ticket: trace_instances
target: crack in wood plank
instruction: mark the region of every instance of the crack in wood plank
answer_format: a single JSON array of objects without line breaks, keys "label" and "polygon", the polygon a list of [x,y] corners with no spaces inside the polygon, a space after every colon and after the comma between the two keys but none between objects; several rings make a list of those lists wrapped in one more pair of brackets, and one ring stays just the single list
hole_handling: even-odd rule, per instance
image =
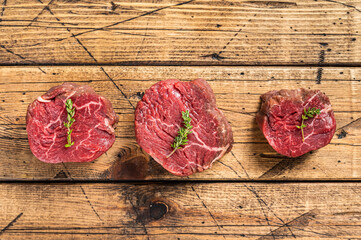
[{"label": "crack in wood plank", "polygon": [[355,120],[354,120],[347,124],[341,127],[336,130],[337,131],[341,129],[345,129],[344,128],[352,126],[354,124],[358,124],[358,122],[361,122],[361,117],[359,118],[358,118]]},{"label": "crack in wood plank", "polygon": [[[137,60],[140,53],[143,47],[143,46],[146,36],[144,36],[141,43],[138,51],[136,55],[135,60]],[[147,21],[147,25],[145,30],[145,34],[143,35],[147,35],[149,22],[149,18]]]},{"label": "crack in wood plank", "polygon": [[356,7],[349,4],[344,3],[339,1],[333,0],[324,0],[322,1],[329,2],[345,6],[345,7],[354,9],[355,10],[358,12],[361,12],[361,10],[357,8]]},{"label": "crack in wood plank", "polygon": [[[176,4],[163,7],[150,11],[144,13],[131,18],[130,18],[117,22],[108,25],[102,26],[104,27],[95,28],[91,30],[82,32],[73,35],[75,37],[92,32],[105,30],[123,23],[131,21],[145,16],[153,14],[162,10],[170,8],[187,4],[192,2],[196,0],[190,0],[188,1],[187,1]],[[58,41],[62,41],[68,38],[62,38],[57,40]]]},{"label": "crack in wood plank", "polygon": [[224,163],[220,160],[218,160],[218,162],[231,170],[240,178],[242,177],[230,166]]},{"label": "crack in wood plank", "polygon": [[[85,197],[85,198],[87,201],[92,210],[97,217],[102,223],[103,221],[102,219],[96,210],[95,209],[89,198],[86,193],[83,187],[81,186],[83,185],[79,185],[80,188],[82,193]],[[64,162],[62,162],[62,164],[65,170],[71,181],[75,181],[74,180],[71,175],[69,171]]]},{"label": "crack in wood plank", "polygon": [[[85,191],[84,192],[84,188],[80,185],[80,188],[88,203],[93,211],[100,221],[103,221],[99,214],[98,213],[95,209],[93,205],[87,195]],[[68,173],[69,175],[69,172]]]},{"label": "crack in wood plank", "polygon": [[[19,54],[15,53],[11,50],[4,46],[5,45],[0,44],[0,48],[4,49],[5,51],[9,53],[18,57],[23,60],[26,60],[26,58]],[[29,61],[28,59],[27,61]]]},{"label": "crack in wood plank", "polygon": [[253,193],[256,198],[256,199],[258,202],[264,217],[264,219],[267,223],[267,224],[269,227],[272,238],[275,240],[275,236],[274,236],[271,226],[269,218],[268,220],[268,215],[266,213],[264,208],[263,207],[262,202],[260,197],[256,192],[256,191],[253,187],[253,186],[248,187],[247,185],[244,185],[249,191]]},{"label": "crack in wood plank", "polygon": [[[242,28],[240,28],[234,35],[224,46],[221,51],[218,52],[219,57],[226,49],[231,42],[236,38],[237,38],[238,34],[242,31]],[[244,25],[243,27],[245,27]]]},{"label": "crack in wood plank", "polygon": [[[276,155],[278,159],[279,157],[284,159],[282,159],[282,160],[275,164],[275,165],[260,176],[259,177],[260,179],[265,178],[270,178],[278,176],[282,174],[287,170],[291,170],[298,165],[304,162],[306,158],[307,157],[292,158],[288,158],[284,156],[278,155]],[[268,156],[264,156],[267,158],[268,158]],[[262,155],[261,153],[260,157]],[[271,158],[273,157],[272,155]]]},{"label": "crack in wood plank", "polygon": [[[296,237],[290,228],[284,221],[284,220],[279,217],[269,206],[259,195],[253,186],[250,186],[244,185],[249,191],[253,193],[259,203],[262,210],[264,214],[266,220],[269,224],[269,221],[268,217],[263,208],[262,204],[264,204],[265,207],[279,220],[285,225],[290,232],[293,237],[296,238]],[[273,232],[272,235],[274,238]]]},{"label": "crack in wood plank", "polygon": [[[0,43],[0,48],[4,49],[7,52],[25,61],[35,64],[38,64],[35,61],[29,60],[24,57],[21,55],[14,52],[8,48],[1,44]],[[43,73],[46,74],[46,72],[42,69],[40,67],[36,67]]]},{"label": "crack in wood plank", "polygon": [[[246,188],[254,194],[260,206],[266,221],[269,226],[270,226],[270,220],[269,220],[267,215],[262,205],[262,202],[266,207],[267,205],[268,210],[272,210],[271,211],[284,225],[284,221],[276,215],[273,211],[259,195],[256,190],[255,190],[253,186],[248,187],[247,185],[244,185]],[[241,163],[236,157],[232,151],[231,152],[232,155],[241,166],[243,170],[246,174],[248,179],[250,179],[250,178],[246,170]],[[289,228],[288,228],[292,235],[293,236],[296,238],[291,229]],[[272,237],[275,239],[275,237],[272,233]],[[272,229],[271,231],[272,232]]]},{"label": "crack in wood plank", "polygon": [[2,229],[0,231],[0,235],[1,235],[7,230],[15,223],[16,223],[19,218],[24,214],[22,212],[19,214],[11,221]]},{"label": "crack in wood plank", "polygon": [[235,155],[232,150],[230,152],[236,161],[238,162],[242,169],[245,173],[248,179],[250,179],[250,177],[248,173],[242,164]]},{"label": "crack in wood plank", "polygon": [[50,0],[48,4],[44,7],[43,8],[36,16],[36,17],[33,18],[27,26],[27,28],[31,26],[34,22],[36,22],[39,17],[44,13],[44,11],[48,9],[51,4],[52,4],[54,0]]},{"label": "crack in wood plank", "polygon": [[[217,53],[210,54],[208,55],[200,56],[203,57],[213,57],[211,58],[219,61],[226,58],[220,55],[226,50],[226,49],[231,42],[238,37],[239,33],[241,32],[244,27],[246,27],[246,24],[244,24],[239,30],[235,32],[234,36],[223,46],[222,50],[221,50]],[[258,16],[256,15],[258,14],[254,14],[254,17]],[[251,19],[248,20],[251,21]],[[245,33],[247,33],[246,31]]]},{"label": "crack in wood plank", "polygon": [[[259,240],[263,240],[267,239],[268,236],[272,236],[272,234],[274,234],[278,236],[283,236],[285,228],[290,227],[294,228],[293,225],[295,225],[298,227],[294,229],[303,231],[305,229],[299,228],[302,227],[306,227],[312,219],[314,219],[319,212],[317,209],[313,209],[303,214],[278,227],[277,229],[273,230],[269,233],[257,239]],[[333,235],[320,233],[312,231],[314,233],[321,235],[330,237],[334,237]],[[294,239],[295,238],[297,236],[293,235]]]},{"label": "crack in wood plank", "polygon": [[224,233],[223,235],[223,231],[222,231],[220,226],[215,218],[209,209],[204,202],[200,197],[198,193],[196,191],[192,185],[191,188],[193,192],[194,190],[194,192],[199,200],[200,200],[203,206],[208,212],[211,217],[216,225],[223,236],[224,239],[226,239]]},{"label": "crack in wood plank", "polygon": [[[50,14],[54,16],[55,17],[57,21],[59,21],[72,36],[77,42],[91,58],[97,65],[98,63],[98,61],[97,60],[84,44],[71,32],[69,28],[65,26],[65,25],[53,12],[50,8],[50,7],[45,8],[50,12]],[[101,71],[106,75],[106,76],[121,93],[123,96],[128,102],[132,107],[134,109],[135,109],[134,105],[132,103],[126,95],[122,90],[115,82],[105,70],[102,66],[99,66]]]},{"label": "crack in wood plank", "polygon": [[269,8],[273,9],[278,8],[286,8],[297,7],[297,3],[293,2],[289,2],[273,1],[246,1],[242,4],[248,5],[252,7],[263,8]]}]

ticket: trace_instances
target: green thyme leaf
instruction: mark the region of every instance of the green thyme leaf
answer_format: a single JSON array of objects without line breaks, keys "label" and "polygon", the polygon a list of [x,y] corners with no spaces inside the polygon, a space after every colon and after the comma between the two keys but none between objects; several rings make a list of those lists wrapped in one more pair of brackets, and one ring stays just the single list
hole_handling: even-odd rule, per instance
[{"label": "green thyme leaf", "polygon": [[303,143],[304,141],[304,133],[303,129],[308,126],[304,123],[304,120],[306,120],[310,118],[314,118],[315,116],[320,114],[321,110],[319,109],[313,108],[309,108],[307,111],[305,107],[304,110],[304,114],[302,116],[302,121],[301,126],[295,126],[299,129],[301,129]]},{"label": "green thyme leaf", "polygon": [[73,103],[71,99],[70,98],[65,102],[67,113],[67,121],[69,122],[64,122],[64,126],[68,129],[67,134],[67,144],[65,144],[66,149],[67,148],[72,146],[73,144],[74,146],[74,142],[72,142],[71,135],[71,134],[73,130],[74,129],[70,129],[70,128],[75,121],[75,119],[73,118],[75,114],[75,108],[73,108]]},{"label": "green thyme leaf", "polygon": [[171,144],[171,146],[174,150],[166,157],[168,158],[178,149],[179,149],[183,148],[180,146],[186,145],[188,142],[188,134],[190,134],[193,127],[191,124],[191,120],[192,120],[189,115],[189,110],[186,110],[184,113],[182,110],[182,116],[184,128],[180,128],[178,132],[178,134],[175,138],[173,144]]}]

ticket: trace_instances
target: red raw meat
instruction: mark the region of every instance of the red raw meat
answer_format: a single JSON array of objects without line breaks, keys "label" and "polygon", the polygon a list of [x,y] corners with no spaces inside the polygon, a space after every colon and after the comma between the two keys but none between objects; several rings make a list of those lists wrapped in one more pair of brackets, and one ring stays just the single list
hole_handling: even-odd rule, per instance
[{"label": "red raw meat", "polygon": [[[91,87],[84,85],[78,85],[70,83],[66,83],[52,88],[45,94],[37,98],[34,102],[29,105],[27,115],[27,129],[30,148],[33,153],[39,160],[49,163],[72,162],[88,162],[96,159],[109,149],[115,141],[114,126],[118,122],[118,118],[114,111],[110,102],[103,97],[98,95]],[[70,98],[75,108],[75,121],[71,127],[73,131],[71,135],[74,145],[68,148],[64,147],[67,142],[67,128],[63,125],[67,120],[67,112],[65,106],[65,101]]]},{"label": "red raw meat", "polygon": [[[159,82],[146,91],[141,101],[138,103],[135,114],[135,131],[138,144],[160,164],[167,170],[176,175],[183,176],[187,176],[195,172],[200,172],[210,167],[214,161],[220,159],[223,155],[231,150],[233,142],[233,136],[231,127],[224,115],[216,106],[216,102],[214,94],[211,88],[205,80],[201,79],[197,79],[191,82],[183,82],[171,79]],[[183,121],[181,113],[187,110],[189,110],[191,119],[192,131],[188,136],[189,141],[188,144],[179,149],[171,156],[167,158],[173,149],[171,145],[178,134],[178,130],[183,126]]]},{"label": "red raw meat", "polygon": [[[280,154],[290,157],[297,157],[311,151],[325,146],[331,141],[336,129],[336,123],[329,99],[327,96],[318,90],[307,90],[302,88],[295,90],[289,90],[271,91],[266,93],[261,96],[262,103],[260,111],[257,114],[256,118],[261,130],[271,146]],[[302,137],[301,130],[295,126],[301,126],[303,110],[307,109],[314,108],[322,110],[320,114],[308,119],[304,123],[308,126],[304,128],[304,143]]]}]

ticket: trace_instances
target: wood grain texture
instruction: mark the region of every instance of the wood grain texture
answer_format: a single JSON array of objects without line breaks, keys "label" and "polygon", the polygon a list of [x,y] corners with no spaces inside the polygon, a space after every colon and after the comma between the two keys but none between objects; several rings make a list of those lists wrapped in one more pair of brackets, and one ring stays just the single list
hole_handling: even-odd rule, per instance
[{"label": "wood grain texture", "polygon": [[0,184],[0,202],[3,209],[0,218],[0,239],[54,239],[58,238],[65,239],[183,239],[308,239],[355,239],[361,237],[361,230],[359,222],[361,213],[360,192],[361,185],[357,183],[342,184],[338,183],[300,183],[276,184],[246,183],[182,184],[82,184]]},{"label": "wood grain texture", "polygon": [[357,0],[352,1],[330,0],[269,1],[169,0],[114,1],[102,0],[91,1],[81,0],[77,1],[57,0],[5,0],[0,8],[0,64],[156,64],[187,65],[269,65],[342,64],[361,65],[361,2]]},{"label": "wood grain texture", "polygon": [[[69,180],[73,179],[92,180],[149,180],[182,179],[168,173],[159,165],[140,149],[135,140],[134,131],[134,107],[140,99],[141,93],[158,81],[169,78],[177,78],[183,80],[191,80],[201,77],[207,80],[215,92],[218,107],[224,112],[233,129],[235,142],[232,152],[223,157],[220,161],[214,163],[212,168],[201,173],[191,175],[189,179],[217,180],[282,179],[306,180],[335,179],[361,179],[361,173],[361,68],[324,68],[320,79],[321,83],[317,85],[318,68],[300,67],[287,68],[279,67],[111,67],[51,67],[41,66],[41,70],[37,67],[0,67],[0,158],[1,180],[37,180],[54,179]],[[25,119],[27,105],[50,88],[67,81],[87,84],[111,101],[120,119],[116,131],[116,142],[110,150],[94,162],[87,163],[47,164],[39,161],[32,154],[28,146]],[[280,156],[269,146],[255,122],[255,115],[259,107],[261,94],[274,89],[301,87],[319,89],[329,96],[335,113],[338,130],[331,143],[326,147],[295,159]]]},{"label": "wood grain texture", "polygon": [[[242,1],[204,0],[131,0],[121,1],[99,0],[2,0],[0,4],[0,66],[0,104],[0,239],[176,239],[255,239],[264,240],[287,239],[361,239],[361,233],[361,182],[282,183],[283,180],[310,181],[361,181],[361,12],[361,1],[327,0]],[[235,141],[233,149],[210,169],[185,179],[171,175],[139,148],[134,137],[134,108],[145,90],[158,81],[173,77],[187,81],[200,77],[206,79],[214,90],[218,105],[232,125]],[[90,85],[100,94],[110,99],[120,119],[116,132],[116,142],[110,150],[94,162],[86,163],[46,164],[36,159],[30,151],[27,140],[25,117],[28,104],[52,87],[64,82],[73,82]],[[329,95],[336,116],[337,133],[328,146],[295,159],[281,157],[269,146],[255,123],[255,114],[258,110],[262,93],[275,89],[300,87],[319,89]],[[261,65],[270,67],[229,67],[232,65]],[[270,183],[255,183],[254,180],[278,180]],[[114,183],[115,181],[142,180],[135,183]],[[64,183],[46,183],[59,179]],[[166,65],[150,67],[144,65]],[[18,180],[25,182],[7,183]],[[150,180],[161,182],[146,183]]]}]

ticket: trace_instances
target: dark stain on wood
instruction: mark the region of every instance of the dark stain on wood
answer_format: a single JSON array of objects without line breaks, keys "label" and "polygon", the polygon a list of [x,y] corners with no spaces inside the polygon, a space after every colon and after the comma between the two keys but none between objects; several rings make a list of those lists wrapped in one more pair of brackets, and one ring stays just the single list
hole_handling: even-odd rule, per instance
[{"label": "dark stain on wood", "polygon": [[287,8],[296,7],[297,5],[297,3],[293,2],[273,1],[245,1],[244,4],[249,5],[253,7],[260,8]]},{"label": "dark stain on wood", "polygon": [[150,204],[149,210],[150,212],[150,217],[156,220],[158,220],[162,218],[168,211],[168,207],[165,203],[160,201],[156,201],[156,202]]},{"label": "dark stain on wood", "polygon": [[134,144],[126,145],[119,149],[119,152],[113,157],[117,158],[108,169],[103,172],[100,176],[102,178],[114,180],[120,180],[124,179],[131,180],[141,180],[146,178],[149,174],[149,156],[141,151],[138,145]]},{"label": "dark stain on wood", "polygon": [[[128,211],[127,209],[129,215],[135,215],[135,220],[132,224],[139,224],[146,228],[147,224],[151,222],[159,221],[163,221],[166,217],[173,217],[180,217],[185,213],[181,213],[181,209],[176,202],[172,201],[169,197],[161,196],[169,187],[164,185],[156,185],[150,184],[150,185],[139,188],[139,186],[131,185],[121,189],[120,193],[130,204]],[[172,194],[176,195],[180,194],[179,189],[181,188],[176,188]]]},{"label": "dark stain on wood", "polygon": [[143,92],[136,92],[136,93],[130,96],[130,98],[133,98],[142,99],[145,93]]},{"label": "dark stain on wood", "polygon": [[323,50],[321,50],[319,56],[319,64],[323,64],[325,59],[325,51]]},{"label": "dark stain on wood", "polygon": [[149,172],[153,174],[152,175],[162,176],[171,174],[166,170],[157,162],[150,156],[149,157]]},{"label": "dark stain on wood", "polygon": [[114,11],[120,6],[116,4],[115,4],[112,0],[111,3],[111,10]]},{"label": "dark stain on wood", "polygon": [[[3,4],[3,6],[0,13],[0,16],[3,17],[5,9],[7,2],[7,0],[3,0],[2,6]],[[1,23],[2,19],[1,17],[0,21]]]},{"label": "dark stain on wood", "polygon": [[[323,68],[321,67],[319,67],[317,70],[316,84],[321,84],[322,77],[323,73]],[[325,51],[323,50],[321,50],[319,56],[319,60],[318,65],[322,66],[321,65],[324,63],[325,57]]]},{"label": "dark stain on wood", "polygon": [[226,58],[219,55],[221,54],[215,53],[211,53],[213,54],[204,55],[200,57],[206,58],[209,57],[215,60],[221,61],[222,60]]},{"label": "dark stain on wood", "polygon": [[338,137],[338,139],[341,139],[346,137],[347,136],[347,132],[343,129],[340,130],[342,131],[338,134],[336,134]]},{"label": "dark stain on wood", "polygon": [[136,202],[140,204],[133,207],[136,208],[138,213],[136,218],[136,222],[141,224],[144,225],[149,223],[152,222],[164,219],[168,214],[170,215],[174,215],[177,211],[176,212],[177,207],[176,207],[175,203],[172,202],[166,199],[158,198],[149,199],[151,200],[146,199],[144,204],[143,202],[138,199]]},{"label": "dark stain on wood", "polygon": [[124,161],[117,161],[111,173],[111,178],[114,179],[145,179],[148,173],[149,166],[148,165],[148,160],[143,156],[136,156],[136,157],[128,159]]},{"label": "dark stain on wood", "polygon": [[124,157],[128,154],[128,151],[130,151],[130,148],[126,147],[122,148],[121,148],[118,153],[118,155],[117,153],[118,158],[122,159]]},{"label": "dark stain on wood", "polygon": [[62,178],[60,179],[68,178],[67,174],[62,170],[58,172],[54,177],[54,179],[57,179]]}]

